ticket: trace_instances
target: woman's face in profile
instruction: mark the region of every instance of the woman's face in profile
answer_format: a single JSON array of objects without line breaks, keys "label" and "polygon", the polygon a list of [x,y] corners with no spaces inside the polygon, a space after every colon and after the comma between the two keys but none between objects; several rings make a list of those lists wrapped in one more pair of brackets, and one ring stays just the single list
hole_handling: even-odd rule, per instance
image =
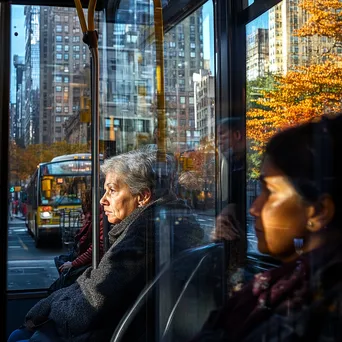
[{"label": "woman's face in profile", "polygon": [[105,215],[107,215],[109,223],[116,224],[120,222],[134,211],[138,206],[138,195],[132,195],[129,188],[127,184],[122,181],[116,174],[112,173],[106,175],[105,186],[104,188],[105,192],[104,196],[101,198],[100,202],[103,207]]},{"label": "woman's face in profile", "polygon": [[268,157],[266,157],[261,170],[261,192],[252,205],[250,211],[251,215],[256,218],[255,229],[258,241],[258,248],[261,253],[269,254],[283,261],[288,261],[296,257],[294,242],[294,238],[303,238],[308,232],[306,228],[308,219],[307,206],[295,189],[288,180],[285,174],[274,166]]}]

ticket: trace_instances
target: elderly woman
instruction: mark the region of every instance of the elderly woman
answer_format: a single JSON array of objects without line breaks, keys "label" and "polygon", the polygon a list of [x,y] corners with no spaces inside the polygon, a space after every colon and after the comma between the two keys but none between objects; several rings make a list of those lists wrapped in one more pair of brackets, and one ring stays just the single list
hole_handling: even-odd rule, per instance
[{"label": "elderly woman", "polygon": [[97,269],[88,268],[73,285],[55,292],[35,305],[28,313],[25,319],[25,327],[13,332],[8,341],[17,341],[26,339],[34,335],[35,341],[43,341],[40,336],[53,333],[64,341],[108,341],[113,331],[125,312],[133,303],[143,288],[154,276],[162,262],[161,254],[173,257],[185,249],[201,244],[203,233],[186,206],[172,193],[172,166],[169,156],[164,163],[157,163],[156,152],[134,151],[107,159],[101,168],[105,176],[105,193],[100,202],[109,221],[113,226],[109,233],[111,247],[104,255]]}]

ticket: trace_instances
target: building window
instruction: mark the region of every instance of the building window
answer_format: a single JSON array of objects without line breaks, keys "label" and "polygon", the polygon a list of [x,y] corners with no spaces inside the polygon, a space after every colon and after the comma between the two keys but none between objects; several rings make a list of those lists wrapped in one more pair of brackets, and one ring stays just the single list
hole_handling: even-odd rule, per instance
[{"label": "building window", "polygon": [[55,122],[56,121],[57,122],[61,122],[61,117],[60,116],[56,116]]},{"label": "building window", "polygon": [[185,104],[186,103],[185,98],[186,97],[182,96],[180,98],[180,104]]},{"label": "building window", "polygon": [[55,78],[55,82],[62,82],[62,77],[61,76],[57,76],[56,74]]},{"label": "building window", "polygon": [[57,52],[61,52],[62,50],[62,45],[58,44],[57,46],[56,44],[56,50]]},{"label": "building window", "polygon": [[59,113],[63,112],[62,111],[62,107],[61,106],[57,106],[56,108],[56,112]]},{"label": "building window", "polygon": [[69,60],[69,56],[66,52],[66,54],[64,54],[64,60]]},{"label": "building window", "polygon": [[70,77],[66,76],[64,78],[64,83],[69,83],[69,78]]},{"label": "building window", "polygon": [[56,37],[56,42],[62,42],[62,36],[58,35]]},{"label": "building window", "polygon": [[60,33],[61,31],[62,33],[62,25],[56,25],[56,32]]},{"label": "building window", "polygon": [[61,92],[62,91],[62,87],[60,86],[56,86],[56,92]]}]

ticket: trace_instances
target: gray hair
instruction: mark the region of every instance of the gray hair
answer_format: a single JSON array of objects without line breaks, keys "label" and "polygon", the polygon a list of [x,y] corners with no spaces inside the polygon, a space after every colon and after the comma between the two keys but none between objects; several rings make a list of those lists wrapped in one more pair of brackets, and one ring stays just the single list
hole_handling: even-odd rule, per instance
[{"label": "gray hair", "polygon": [[[154,197],[159,197],[165,193],[170,192],[172,187],[172,182],[174,170],[173,169],[173,164],[170,156],[167,156],[166,161],[167,167],[165,172],[157,172],[158,165],[157,160],[157,151],[139,150],[134,150],[129,152],[106,159],[101,167],[101,172],[105,175],[112,173],[115,173],[129,188],[132,194],[135,195],[141,193],[144,189],[149,189]],[[156,193],[157,188],[161,183],[162,193]]]}]

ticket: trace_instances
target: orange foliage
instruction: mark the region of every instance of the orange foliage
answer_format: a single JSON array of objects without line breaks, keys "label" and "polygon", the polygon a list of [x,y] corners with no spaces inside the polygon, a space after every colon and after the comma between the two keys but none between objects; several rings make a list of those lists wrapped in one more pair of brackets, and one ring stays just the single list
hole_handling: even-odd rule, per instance
[{"label": "orange foliage", "polygon": [[247,135],[256,143],[251,147],[257,150],[262,150],[265,143],[276,131],[283,129],[289,126],[301,123],[325,113],[335,113],[341,111],[342,77],[342,57],[334,55],[329,55],[324,62],[306,67],[301,66],[283,76],[278,78],[278,82],[276,88],[271,91],[263,92],[263,97],[256,100],[256,103],[263,106],[263,109],[255,108],[250,110],[247,114]]},{"label": "orange foliage", "polygon": [[305,23],[300,29],[296,31],[296,35],[303,37],[311,36],[315,35],[319,36],[323,36],[333,38],[335,42],[342,42],[342,4],[340,0],[301,0],[300,6],[309,14],[308,19]]}]

